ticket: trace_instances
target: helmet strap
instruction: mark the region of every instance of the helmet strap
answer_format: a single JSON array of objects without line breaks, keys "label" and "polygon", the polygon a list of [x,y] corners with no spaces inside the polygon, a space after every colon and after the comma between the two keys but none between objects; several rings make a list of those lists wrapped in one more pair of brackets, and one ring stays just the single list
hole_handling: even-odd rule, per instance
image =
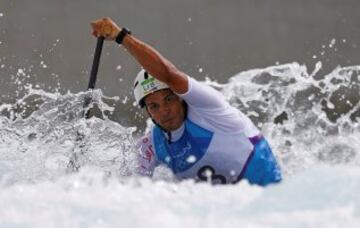
[{"label": "helmet strap", "polygon": [[168,131],[161,126],[152,118],[151,117],[152,122],[163,131],[163,132],[167,134],[168,138],[168,144],[172,144],[171,143],[172,136],[171,131]]}]

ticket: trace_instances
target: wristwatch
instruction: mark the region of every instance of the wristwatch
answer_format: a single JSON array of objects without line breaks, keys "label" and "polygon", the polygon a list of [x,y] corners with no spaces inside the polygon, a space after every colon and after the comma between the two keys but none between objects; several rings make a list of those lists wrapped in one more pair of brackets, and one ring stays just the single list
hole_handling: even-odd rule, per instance
[{"label": "wristwatch", "polygon": [[131,34],[131,31],[124,27],[118,34],[115,40],[117,42],[115,43],[122,44],[123,40],[124,39],[126,35]]}]

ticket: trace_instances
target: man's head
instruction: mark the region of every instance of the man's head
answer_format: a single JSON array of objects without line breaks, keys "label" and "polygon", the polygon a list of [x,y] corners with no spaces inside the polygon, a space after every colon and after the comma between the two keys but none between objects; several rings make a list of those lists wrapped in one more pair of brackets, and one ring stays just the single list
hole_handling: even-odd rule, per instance
[{"label": "man's head", "polygon": [[167,131],[171,131],[175,130],[179,128],[183,122],[185,117],[185,110],[183,102],[180,98],[169,89],[164,89],[155,92],[146,96],[144,99],[145,106],[148,113],[152,119],[164,129]]},{"label": "man's head", "polygon": [[183,122],[185,118],[186,112],[186,106],[183,100],[171,91],[169,87],[165,84],[159,81],[143,70],[137,75],[134,85],[134,93],[136,101],[141,107],[146,107],[147,112],[154,122],[167,131],[171,131],[175,130],[180,127]]}]

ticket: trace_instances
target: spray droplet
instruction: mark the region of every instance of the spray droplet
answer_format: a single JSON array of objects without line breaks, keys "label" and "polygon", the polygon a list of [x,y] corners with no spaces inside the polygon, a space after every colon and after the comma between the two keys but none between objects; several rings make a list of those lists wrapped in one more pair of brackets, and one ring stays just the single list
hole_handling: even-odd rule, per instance
[{"label": "spray droplet", "polygon": [[171,160],[172,159],[168,156],[167,157],[166,155],[165,160],[168,164]]},{"label": "spray droplet", "polygon": [[335,107],[333,103],[329,102],[327,102],[327,107],[330,109],[334,109]]},{"label": "spray droplet", "polygon": [[45,61],[41,61],[40,64],[41,67],[45,69],[46,67],[47,69],[47,65],[43,62]]},{"label": "spray droplet", "polygon": [[187,159],[186,161],[189,163],[195,163],[197,159],[196,158],[194,155],[190,155]]},{"label": "spray droplet", "polygon": [[315,94],[311,94],[308,98],[309,101],[313,100],[315,98]]},{"label": "spray droplet", "polygon": [[330,43],[329,46],[329,48],[331,48],[335,45],[336,41],[337,40],[333,38]]},{"label": "spray droplet", "polygon": [[123,104],[126,104],[128,100],[128,97],[126,95],[122,101]]},{"label": "spray droplet", "polygon": [[20,68],[19,70],[18,68],[17,75],[20,76],[24,76],[25,74],[24,70]]}]

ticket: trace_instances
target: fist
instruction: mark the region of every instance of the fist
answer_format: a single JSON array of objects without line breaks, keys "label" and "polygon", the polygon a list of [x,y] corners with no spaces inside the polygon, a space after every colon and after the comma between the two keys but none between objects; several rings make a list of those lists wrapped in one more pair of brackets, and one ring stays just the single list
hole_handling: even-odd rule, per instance
[{"label": "fist", "polygon": [[91,21],[92,33],[95,37],[99,37],[102,36],[107,40],[115,40],[115,39],[120,31],[121,31],[120,27],[113,22],[110,18],[106,17],[92,22]]}]

